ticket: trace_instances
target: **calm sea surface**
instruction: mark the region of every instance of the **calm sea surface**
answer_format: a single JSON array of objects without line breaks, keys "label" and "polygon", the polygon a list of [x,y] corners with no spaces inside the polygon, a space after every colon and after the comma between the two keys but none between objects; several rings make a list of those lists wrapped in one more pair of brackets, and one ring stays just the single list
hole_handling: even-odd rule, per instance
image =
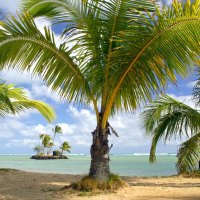
[{"label": "calm sea surface", "polygon": [[[84,174],[88,173],[89,168],[90,164],[90,155],[70,155],[68,160],[34,160],[30,159],[30,155],[0,155],[0,168],[8,168],[17,169],[25,171],[47,173],[72,174]],[[157,164],[149,164],[148,160],[149,156],[140,154],[119,154],[117,155],[110,155],[111,160],[110,164],[112,172],[120,175],[127,176],[165,176],[172,175],[176,174],[175,164],[176,160],[176,155],[157,155]]]}]

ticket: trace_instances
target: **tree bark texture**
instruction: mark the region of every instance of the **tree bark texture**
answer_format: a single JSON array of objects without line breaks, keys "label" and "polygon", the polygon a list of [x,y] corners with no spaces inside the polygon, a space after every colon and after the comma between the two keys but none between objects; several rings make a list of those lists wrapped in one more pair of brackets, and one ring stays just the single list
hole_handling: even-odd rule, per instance
[{"label": "tree bark texture", "polygon": [[92,131],[93,140],[90,151],[91,155],[91,163],[89,176],[100,181],[106,181],[109,177],[110,173],[109,160],[110,160],[108,154],[110,150],[109,146],[108,145],[108,136],[110,133],[108,126],[103,130],[97,126],[97,127],[93,133]]}]

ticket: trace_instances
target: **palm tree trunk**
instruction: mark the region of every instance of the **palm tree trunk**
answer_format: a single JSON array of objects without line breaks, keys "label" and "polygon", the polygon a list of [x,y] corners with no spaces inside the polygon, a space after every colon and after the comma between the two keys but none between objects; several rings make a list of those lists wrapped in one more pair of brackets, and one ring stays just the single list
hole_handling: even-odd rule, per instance
[{"label": "palm tree trunk", "polygon": [[93,139],[93,143],[91,146],[90,152],[91,154],[91,163],[89,176],[100,181],[106,181],[109,177],[110,173],[109,160],[110,160],[108,154],[110,150],[109,146],[108,145],[108,136],[110,133],[108,127],[104,130],[102,130],[98,125],[94,132],[92,132]]},{"label": "palm tree trunk", "polygon": [[[53,143],[54,145],[55,135],[56,137],[56,132],[54,132]],[[52,151],[52,147],[51,145],[50,152]]]}]

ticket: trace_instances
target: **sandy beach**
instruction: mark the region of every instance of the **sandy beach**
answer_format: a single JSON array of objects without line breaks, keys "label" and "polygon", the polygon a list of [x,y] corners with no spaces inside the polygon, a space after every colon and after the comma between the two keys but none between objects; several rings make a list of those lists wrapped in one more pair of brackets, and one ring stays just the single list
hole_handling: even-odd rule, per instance
[{"label": "sandy beach", "polygon": [[122,177],[127,182],[127,186],[124,188],[114,192],[95,195],[89,195],[82,193],[77,194],[68,190],[63,190],[62,188],[77,180],[81,179],[82,175],[73,175],[51,174],[37,173],[20,171],[12,170],[0,170],[0,200],[54,200],[58,199],[67,200],[88,200],[86,199],[95,200],[111,200],[109,199],[118,200],[131,200],[136,199],[145,200],[149,199],[154,200],[166,200],[170,199],[191,200],[200,200],[200,178],[186,178],[182,176],[160,177],[152,177],[148,178],[136,177]]}]

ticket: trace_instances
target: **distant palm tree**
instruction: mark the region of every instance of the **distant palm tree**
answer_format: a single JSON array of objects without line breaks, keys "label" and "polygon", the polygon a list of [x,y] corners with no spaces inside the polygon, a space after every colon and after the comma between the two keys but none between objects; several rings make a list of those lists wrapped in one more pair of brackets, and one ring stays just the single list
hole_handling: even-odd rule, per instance
[{"label": "distant palm tree", "polygon": [[53,139],[53,144],[55,139],[55,138],[58,133],[62,133],[62,127],[58,125],[57,124],[53,130],[52,128],[52,130],[54,134]]},{"label": "distant palm tree", "polygon": [[70,154],[70,151],[71,147],[67,141],[64,141],[62,144],[61,148],[60,146],[61,152],[61,157],[63,155],[63,151],[68,151]]},{"label": "distant palm tree", "polygon": [[37,155],[39,155],[44,154],[43,149],[44,148],[40,145],[36,145],[33,149],[36,153],[37,151]]},{"label": "distant palm tree", "polygon": [[[62,133],[62,129],[61,126],[57,125],[56,124],[55,128],[52,128],[53,134],[54,132],[53,139],[53,143],[54,143],[56,135],[59,133]],[[52,148],[52,146],[50,150],[51,152]]]},{"label": "distant palm tree", "polygon": [[194,109],[166,95],[159,98],[155,101],[146,107],[148,108],[143,113],[143,117],[144,125],[147,134],[151,135],[152,139],[151,149],[150,154],[150,162],[156,162],[156,155],[155,155],[157,143],[161,138],[165,141],[169,140],[173,138],[180,138],[187,137],[186,141],[181,144],[178,151],[177,156],[178,159],[176,165],[178,172],[181,173],[191,171],[197,169],[197,164],[200,158],[200,110]]},{"label": "distant palm tree", "polygon": [[30,100],[26,95],[22,88],[17,88],[12,85],[8,85],[4,82],[0,81],[0,116],[3,117],[4,117],[11,114],[15,114],[19,113],[28,109],[34,109],[38,110],[50,123],[55,117],[55,114],[53,110],[50,106],[45,103],[41,101],[35,100]]},{"label": "distant palm tree", "polygon": [[[184,76],[188,73],[188,67],[198,63],[200,51],[199,45],[200,37],[200,14],[199,9],[200,1],[196,0],[193,4],[189,2],[182,5],[179,1],[174,1],[171,7],[160,8],[154,1],[146,0],[106,0],[32,0],[23,0],[23,8],[27,13],[0,23],[3,28],[0,31],[0,65],[3,69],[8,64],[22,71],[26,70],[31,71],[33,75],[39,75],[47,85],[59,93],[60,97],[77,105],[86,106],[93,104],[96,115],[96,128],[92,134],[91,158],[90,177],[100,180],[107,180],[110,174],[109,161],[109,150],[108,137],[113,130],[108,121],[110,116],[122,111],[131,112],[150,99],[154,93],[159,93],[169,80],[175,83],[177,74]],[[44,35],[40,32],[35,23],[33,17],[45,17],[58,24],[63,22],[66,26],[61,34],[63,43],[59,45],[55,40],[55,36],[48,27],[44,28]]]},{"label": "distant palm tree", "polygon": [[[40,134],[40,137],[42,141],[43,149],[43,154],[45,154],[45,150],[46,148],[49,149],[50,147],[50,150],[53,145],[52,139],[50,135],[48,134]],[[49,152],[47,149],[47,154],[48,156]]]}]

